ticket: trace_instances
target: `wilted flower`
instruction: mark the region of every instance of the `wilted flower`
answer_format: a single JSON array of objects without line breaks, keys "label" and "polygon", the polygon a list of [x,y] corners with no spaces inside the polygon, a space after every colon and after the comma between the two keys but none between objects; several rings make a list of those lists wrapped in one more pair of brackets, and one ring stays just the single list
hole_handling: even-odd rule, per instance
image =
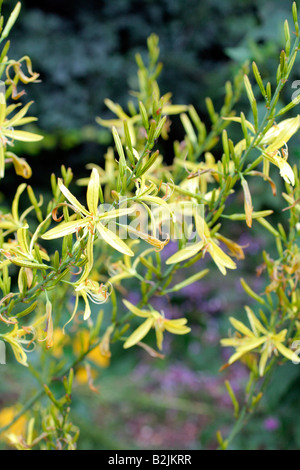
[{"label": "wilted flower", "polygon": [[65,326],[71,322],[77,312],[79,300],[79,296],[83,297],[85,304],[84,320],[86,320],[90,317],[91,313],[91,309],[90,307],[89,300],[96,304],[101,304],[107,301],[108,297],[109,297],[109,293],[106,287],[101,284],[101,286],[98,282],[88,279],[85,280],[85,281],[75,284],[75,289],[76,297],[75,306],[72,315],[70,319]]}]

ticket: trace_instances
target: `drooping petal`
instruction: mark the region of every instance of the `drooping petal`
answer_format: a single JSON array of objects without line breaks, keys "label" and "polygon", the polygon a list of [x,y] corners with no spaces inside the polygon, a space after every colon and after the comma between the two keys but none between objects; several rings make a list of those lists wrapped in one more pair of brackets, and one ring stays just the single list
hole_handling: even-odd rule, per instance
[{"label": "drooping petal", "polygon": [[161,251],[169,242],[169,238],[165,239],[167,240],[162,241],[155,237],[150,235],[147,233],[142,232],[130,226],[125,227],[127,228],[128,232],[140,238],[145,241],[149,244],[153,246],[156,250]]},{"label": "drooping petal", "polygon": [[241,183],[242,185],[244,196],[244,206],[247,226],[250,228],[252,227],[252,218],[253,208],[251,195],[247,181],[243,178]]},{"label": "drooping petal", "polygon": [[16,174],[21,176],[26,179],[29,179],[32,175],[32,170],[28,163],[22,158],[17,157],[16,155],[10,152],[6,152],[6,156],[12,159]]},{"label": "drooping petal", "polygon": [[105,227],[99,222],[96,226],[100,236],[104,241],[118,251],[124,254],[129,256],[133,256],[134,255],[133,251],[129,248],[123,240],[113,232]]},{"label": "drooping petal", "polygon": [[157,346],[160,351],[162,350],[163,342],[163,330],[160,325],[156,325],[155,327],[156,339]]},{"label": "drooping petal", "polygon": [[79,292],[82,296],[84,300],[85,304],[84,320],[86,320],[90,317],[91,313],[91,309],[89,304],[88,297],[85,291],[83,290]]},{"label": "drooping petal", "polygon": [[277,349],[283,356],[292,361],[296,363],[300,363],[300,359],[296,354],[281,343],[276,341],[273,341],[274,344]]},{"label": "drooping petal", "polygon": [[218,233],[215,235],[217,239],[221,241],[229,248],[231,256],[233,256],[240,260],[245,258],[243,247],[239,245],[231,240]]},{"label": "drooping petal", "polygon": [[279,165],[280,170],[280,174],[281,176],[288,184],[295,185],[295,178],[294,173],[290,165],[285,161],[281,161]]},{"label": "drooping petal", "polygon": [[21,346],[18,342],[18,341],[7,335],[7,336],[3,338],[10,344],[13,350],[13,352],[17,361],[18,362],[22,365],[26,367],[28,367],[27,358],[27,356],[25,352]]},{"label": "drooping petal", "polygon": [[54,343],[53,328],[52,308],[52,305],[50,301],[47,301],[46,306],[47,329],[46,343],[46,347],[47,349],[52,348]]},{"label": "drooping petal", "polygon": [[124,349],[127,349],[133,346],[143,339],[154,325],[154,321],[156,321],[152,318],[149,318],[139,326],[126,341],[124,344]]},{"label": "drooping petal", "polygon": [[261,356],[259,364],[259,375],[262,377],[264,374],[265,367],[268,359],[268,351],[267,344]]},{"label": "drooping petal", "polygon": [[226,275],[226,268],[231,269],[236,269],[236,263],[226,254],[223,251],[213,240],[210,240],[209,243],[208,250],[211,256],[216,264],[223,275]]}]

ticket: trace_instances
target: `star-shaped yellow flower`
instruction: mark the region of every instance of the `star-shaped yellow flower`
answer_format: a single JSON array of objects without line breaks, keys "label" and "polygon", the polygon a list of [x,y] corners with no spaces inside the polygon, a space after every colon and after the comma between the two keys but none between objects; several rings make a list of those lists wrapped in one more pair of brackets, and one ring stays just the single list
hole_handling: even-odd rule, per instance
[{"label": "star-shaped yellow flower", "polygon": [[[279,168],[281,177],[288,183],[294,185],[295,183],[295,177],[291,167],[287,161],[288,156],[287,141],[299,130],[300,124],[300,115],[295,116],[297,117],[283,120],[278,124],[274,124],[266,133],[255,147],[262,151],[262,155],[273,164]],[[246,125],[251,132],[255,134],[254,126],[248,121],[246,121]],[[245,149],[246,142],[243,140],[237,144],[241,150]],[[241,123],[241,118],[234,117],[232,118],[222,118]]]},{"label": "star-shaped yellow flower", "polygon": [[208,227],[205,221],[201,216],[196,213],[194,216],[195,217],[196,227],[197,234],[200,236],[201,241],[197,243],[188,246],[184,248],[175,254],[170,257],[166,262],[166,264],[172,264],[180,262],[190,258],[196,255],[202,250],[209,253],[213,259],[219,269],[223,275],[226,275],[226,268],[231,269],[236,269],[236,265],[234,261],[218,246],[217,242],[210,236],[210,232]]},{"label": "star-shaped yellow flower", "polygon": [[300,361],[297,355],[283,344],[285,340],[287,331],[286,329],[282,330],[278,333],[272,331],[268,331],[257,318],[251,309],[247,306],[245,307],[251,328],[251,330],[241,322],[232,317],[229,320],[235,329],[244,336],[243,337],[235,336],[237,337],[222,339],[221,342],[222,346],[232,346],[237,350],[230,358],[228,362],[229,364],[233,363],[244,355],[251,351],[258,349],[261,355],[259,365],[259,372],[260,376],[263,376],[267,361],[273,354],[277,355],[279,353],[286,358],[295,362],[299,363]]},{"label": "star-shaped yellow flower", "polygon": [[[33,102],[30,102],[11,118],[7,118],[19,105],[12,105],[7,107],[6,101],[4,93],[0,93],[0,178],[4,178],[5,164],[5,153],[8,146],[13,146],[14,140],[25,142],[36,142],[42,140],[43,136],[29,132],[15,129],[17,127],[36,121],[37,119],[33,117],[25,117],[29,108]],[[22,164],[26,166],[26,170],[24,174],[27,176],[28,171],[31,172],[30,167],[12,154],[9,156],[13,157],[13,162],[16,167],[17,163],[17,172],[22,170],[18,167]]]},{"label": "star-shaped yellow flower", "polygon": [[162,349],[163,339],[163,332],[166,330],[173,334],[181,335],[186,334],[192,330],[186,326],[187,319],[183,318],[171,320],[166,319],[163,315],[156,311],[142,310],[138,308],[126,300],[123,300],[124,305],[135,315],[146,319],[129,337],[124,344],[125,349],[132,347],[138,343],[147,335],[151,328],[155,328],[157,345],[160,350]]},{"label": "star-shaped yellow flower", "polygon": [[86,271],[86,278],[93,265],[93,246],[96,229],[99,237],[116,250],[128,256],[134,256],[133,252],[128,246],[117,234],[105,227],[102,221],[109,219],[114,219],[134,212],[134,207],[123,209],[112,210],[108,212],[101,213],[98,209],[100,184],[100,178],[97,170],[93,168],[87,190],[87,203],[88,209],[86,209],[66,187],[60,179],[59,182],[59,188],[66,198],[71,204],[75,211],[80,215],[79,219],[61,223],[56,227],[45,233],[41,238],[48,240],[59,238],[77,232],[83,228],[85,235],[88,234],[87,250],[88,268]]}]

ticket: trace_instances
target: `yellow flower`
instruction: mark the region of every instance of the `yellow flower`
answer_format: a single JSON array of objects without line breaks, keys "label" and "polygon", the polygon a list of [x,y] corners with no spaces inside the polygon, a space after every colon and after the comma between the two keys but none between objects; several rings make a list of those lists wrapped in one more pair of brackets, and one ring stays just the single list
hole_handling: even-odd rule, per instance
[{"label": "yellow flower", "polygon": [[291,118],[283,120],[278,124],[274,124],[267,132],[263,138],[259,143],[268,146],[266,150],[269,152],[277,151],[283,147],[288,141],[298,130],[300,126],[300,115],[298,115],[294,118]]},{"label": "yellow flower", "polygon": [[[10,344],[16,359],[19,363],[28,368],[27,358],[27,354],[24,349],[26,344],[27,348],[31,345],[35,346],[34,342],[38,335],[40,325],[47,319],[47,315],[45,315],[37,318],[32,325],[19,328],[18,324],[15,319],[10,319],[15,323],[13,329],[8,333],[4,334],[0,334],[0,339],[1,339]],[[29,335],[32,337],[29,339],[25,339]]]},{"label": "yellow flower", "polygon": [[[288,183],[293,185],[294,187],[295,183],[295,178],[294,173],[291,167],[286,160],[287,156],[287,154],[285,158],[281,157],[280,152],[274,153],[270,156],[270,154],[266,150],[263,154],[265,157],[279,168],[281,177]],[[287,152],[287,146],[285,151]]]},{"label": "yellow flower", "polygon": [[[295,179],[293,171],[287,161],[288,155],[287,142],[298,130],[300,126],[300,115],[298,115],[294,118],[290,118],[282,121],[278,124],[274,124],[267,132],[259,142],[258,145],[254,145],[263,152],[262,155],[268,160],[280,169],[280,174],[285,181],[293,185],[295,184]],[[252,124],[248,121],[245,122],[247,126],[253,134],[255,134],[255,130]],[[234,117],[236,118],[222,118],[225,119],[241,123],[241,118]],[[245,139],[239,143],[242,143],[244,150],[245,146]]]},{"label": "yellow flower", "polygon": [[[31,240],[30,246],[28,243],[28,231],[29,227],[27,224],[17,230],[17,244],[11,244],[6,246],[5,249],[1,249],[0,252],[12,263],[25,268],[32,268],[49,269],[49,266],[43,263],[39,263],[39,261],[35,258],[36,254],[33,245],[34,240],[35,242],[34,236]],[[49,256],[41,249],[37,246],[40,256],[42,260],[50,261]]]},{"label": "yellow flower", "polygon": [[[36,142],[42,140],[43,136],[28,132],[19,130],[15,130],[15,128],[29,123],[37,120],[36,118],[30,117],[25,117],[29,108],[33,102],[29,103],[25,106],[17,113],[9,119],[6,118],[19,106],[17,105],[12,105],[7,107],[4,93],[0,93],[0,178],[4,178],[5,164],[5,153],[7,146],[13,146],[14,140],[25,142]],[[25,175],[27,173],[29,167],[23,162],[26,167]],[[17,172],[20,171],[18,163],[22,163],[17,161]]]},{"label": "yellow flower", "polygon": [[134,211],[134,207],[126,209],[122,209],[114,210],[100,214],[98,210],[100,183],[100,178],[97,170],[93,169],[88,186],[87,193],[87,201],[88,211],[64,185],[59,179],[59,187],[61,191],[67,199],[72,205],[75,211],[80,214],[80,219],[67,222],[63,222],[56,227],[45,233],[41,238],[48,240],[59,238],[77,232],[83,228],[85,234],[89,233],[88,237],[87,250],[88,268],[85,273],[87,277],[93,266],[93,244],[96,230],[101,238],[108,244],[120,252],[132,256],[134,254],[124,241],[113,232],[103,225],[102,219],[112,219],[127,215]]},{"label": "yellow flower", "polygon": [[215,263],[224,276],[226,273],[226,268],[231,269],[236,269],[236,265],[228,255],[224,253],[222,249],[218,245],[210,235],[209,229],[205,221],[202,217],[195,213],[196,230],[202,241],[186,247],[170,257],[166,262],[166,264],[172,264],[180,262],[190,258],[198,254],[201,250],[209,252]]},{"label": "yellow flower", "polygon": [[87,280],[75,284],[75,291],[76,297],[74,309],[70,319],[65,325],[64,327],[68,325],[73,319],[77,311],[78,307],[79,300],[79,296],[82,296],[85,304],[84,320],[87,320],[91,314],[91,310],[89,300],[96,304],[101,304],[107,301],[110,294],[105,286],[101,285],[96,281],[85,279]]},{"label": "yellow flower", "polygon": [[230,255],[240,260],[245,259],[244,250],[243,252],[243,247],[229,239],[218,233],[215,234],[216,238],[222,242],[228,247],[230,251]]},{"label": "yellow flower", "polygon": [[232,317],[229,320],[236,330],[244,335],[243,337],[226,338],[221,340],[222,346],[232,346],[237,350],[230,358],[228,363],[231,364],[243,356],[251,351],[258,349],[261,355],[259,365],[259,372],[260,376],[263,376],[267,361],[274,353],[277,357],[278,353],[279,353],[286,358],[299,363],[300,361],[297,355],[289,349],[283,344],[285,340],[287,331],[286,329],[282,330],[278,333],[271,332],[266,329],[257,318],[249,307],[245,307],[251,328],[251,330],[241,322]]},{"label": "yellow flower", "polygon": [[157,345],[160,350],[162,349],[163,337],[163,332],[166,330],[173,334],[181,335],[189,333],[192,330],[186,326],[187,319],[183,318],[172,320],[166,319],[163,315],[156,311],[141,310],[126,300],[122,301],[128,309],[135,315],[146,319],[129,337],[124,344],[125,349],[132,347],[138,343],[147,335],[151,328],[155,328]]},{"label": "yellow flower", "polygon": [[90,378],[91,378],[94,379],[97,377],[97,374],[95,370],[92,370],[90,371],[91,377],[89,377],[88,371],[87,371],[86,367],[79,367],[76,371],[76,381],[77,381],[79,385],[83,385],[89,383]]},{"label": "yellow flower", "polygon": [[28,344],[31,342],[23,338],[28,332],[23,329],[19,329],[17,323],[11,332],[0,336],[3,340],[9,343],[13,350],[16,360],[21,364],[26,367],[28,367],[27,359],[27,355],[24,349],[23,344]]},{"label": "yellow flower", "polygon": [[[85,357],[90,360],[95,364],[101,367],[105,368],[109,366],[110,362],[110,358],[108,355],[104,355],[101,350],[100,346],[97,346]],[[86,351],[89,347],[90,336],[89,331],[85,330],[80,332],[80,335],[77,336],[74,342],[74,352],[79,355],[82,351]]]},{"label": "yellow flower", "polygon": [[[19,436],[21,436],[25,433],[26,427],[26,419],[24,415],[23,415],[5,432],[7,433],[0,434],[0,439],[2,439],[6,438],[6,434],[9,432]],[[14,418],[17,415],[18,411],[15,407],[6,407],[8,408],[3,408],[0,412],[0,428],[4,427],[10,423]]]},{"label": "yellow flower", "polygon": [[64,334],[61,328],[55,328],[53,334],[54,343],[52,353],[52,355],[56,357],[56,358],[60,358],[63,356],[64,352],[64,346],[69,343],[69,337],[65,335]]}]

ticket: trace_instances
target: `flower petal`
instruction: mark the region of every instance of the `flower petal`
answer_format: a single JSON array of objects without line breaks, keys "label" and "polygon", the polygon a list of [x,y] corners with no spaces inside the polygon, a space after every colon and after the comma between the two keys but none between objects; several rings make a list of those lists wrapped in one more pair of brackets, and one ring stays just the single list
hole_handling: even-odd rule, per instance
[{"label": "flower petal", "polygon": [[259,364],[259,375],[262,377],[264,374],[265,367],[268,359],[268,349],[266,346],[261,356]]},{"label": "flower petal", "polygon": [[262,344],[266,341],[266,337],[262,337],[258,339],[249,340],[244,346],[238,347],[236,353],[231,356],[228,362],[230,364],[231,364],[237,360],[242,356],[248,352],[256,348]]},{"label": "flower petal", "polygon": [[5,129],[4,131],[3,129],[3,134],[7,137],[13,140],[16,140],[24,142],[36,142],[40,141],[44,139],[44,137],[40,135],[25,131],[13,130]]},{"label": "flower petal", "polygon": [[235,317],[230,317],[229,319],[230,323],[234,326],[235,329],[246,336],[250,337],[251,338],[255,337],[254,333],[241,322],[234,318]]},{"label": "flower petal", "polygon": [[75,232],[80,228],[84,227],[90,223],[90,219],[86,218],[85,219],[75,220],[77,221],[63,222],[55,227],[44,234],[42,236],[43,239],[48,240],[64,237],[65,236],[71,234]]},{"label": "flower petal", "polygon": [[261,323],[257,318],[251,309],[247,306],[245,306],[245,310],[246,310],[249,321],[251,325],[251,327],[257,337],[258,335],[256,329],[261,333],[264,335],[269,335],[269,333],[268,331]]},{"label": "flower petal", "polygon": [[300,362],[300,359],[296,354],[281,343],[276,341],[273,341],[273,342],[277,349],[283,356],[292,361],[298,363]]},{"label": "flower petal", "polygon": [[123,299],[123,302],[127,309],[129,310],[137,316],[145,318],[149,318],[150,315],[151,317],[151,311],[146,310],[142,310],[132,304],[132,303],[125,299]]},{"label": "flower petal", "polygon": [[[271,141],[272,143],[267,147],[266,152],[270,153],[279,149],[284,146],[293,135],[298,131],[300,124],[300,114],[294,118],[287,119],[281,122],[277,125],[270,129],[266,134],[260,143],[267,144]],[[274,139],[274,129],[276,135]]]},{"label": "flower petal", "polygon": [[[191,330],[191,328],[181,324],[175,323],[171,320],[165,320],[164,322],[164,326],[167,331],[173,334],[182,335],[189,333]],[[187,319],[182,319],[185,320]]]},{"label": "flower petal", "polygon": [[125,242],[120,239],[117,235],[110,230],[105,227],[100,223],[99,222],[96,226],[100,236],[104,241],[118,251],[124,254],[129,256],[133,256],[134,254],[132,250],[127,246]]},{"label": "flower petal", "polygon": [[90,215],[88,211],[86,209],[77,199],[68,189],[63,183],[61,179],[58,179],[58,183],[60,190],[72,205],[83,214],[87,216],[89,216]]},{"label": "flower petal", "polygon": [[88,186],[87,193],[87,203],[89,211],[94,215],[96,215],[97,214],[99,198],[100,183],[100,179],[98,171],[94,168],[92,171]]},{"label": "flower petal", "polygon": [[171,264],[178,263],[185,260],[190,258],[197,254],[203,247],[204,243],[202,241],[197,243],[190,246],[188,246],[171,256],[166,262],[166,264]]},{"label": "flower petal", "polygon": [[149,318],[139,326],[126,341],[124,344],[124,349],[127,349],[133,346],[143,339],[154,325],[154,320],[153,318]]}]

